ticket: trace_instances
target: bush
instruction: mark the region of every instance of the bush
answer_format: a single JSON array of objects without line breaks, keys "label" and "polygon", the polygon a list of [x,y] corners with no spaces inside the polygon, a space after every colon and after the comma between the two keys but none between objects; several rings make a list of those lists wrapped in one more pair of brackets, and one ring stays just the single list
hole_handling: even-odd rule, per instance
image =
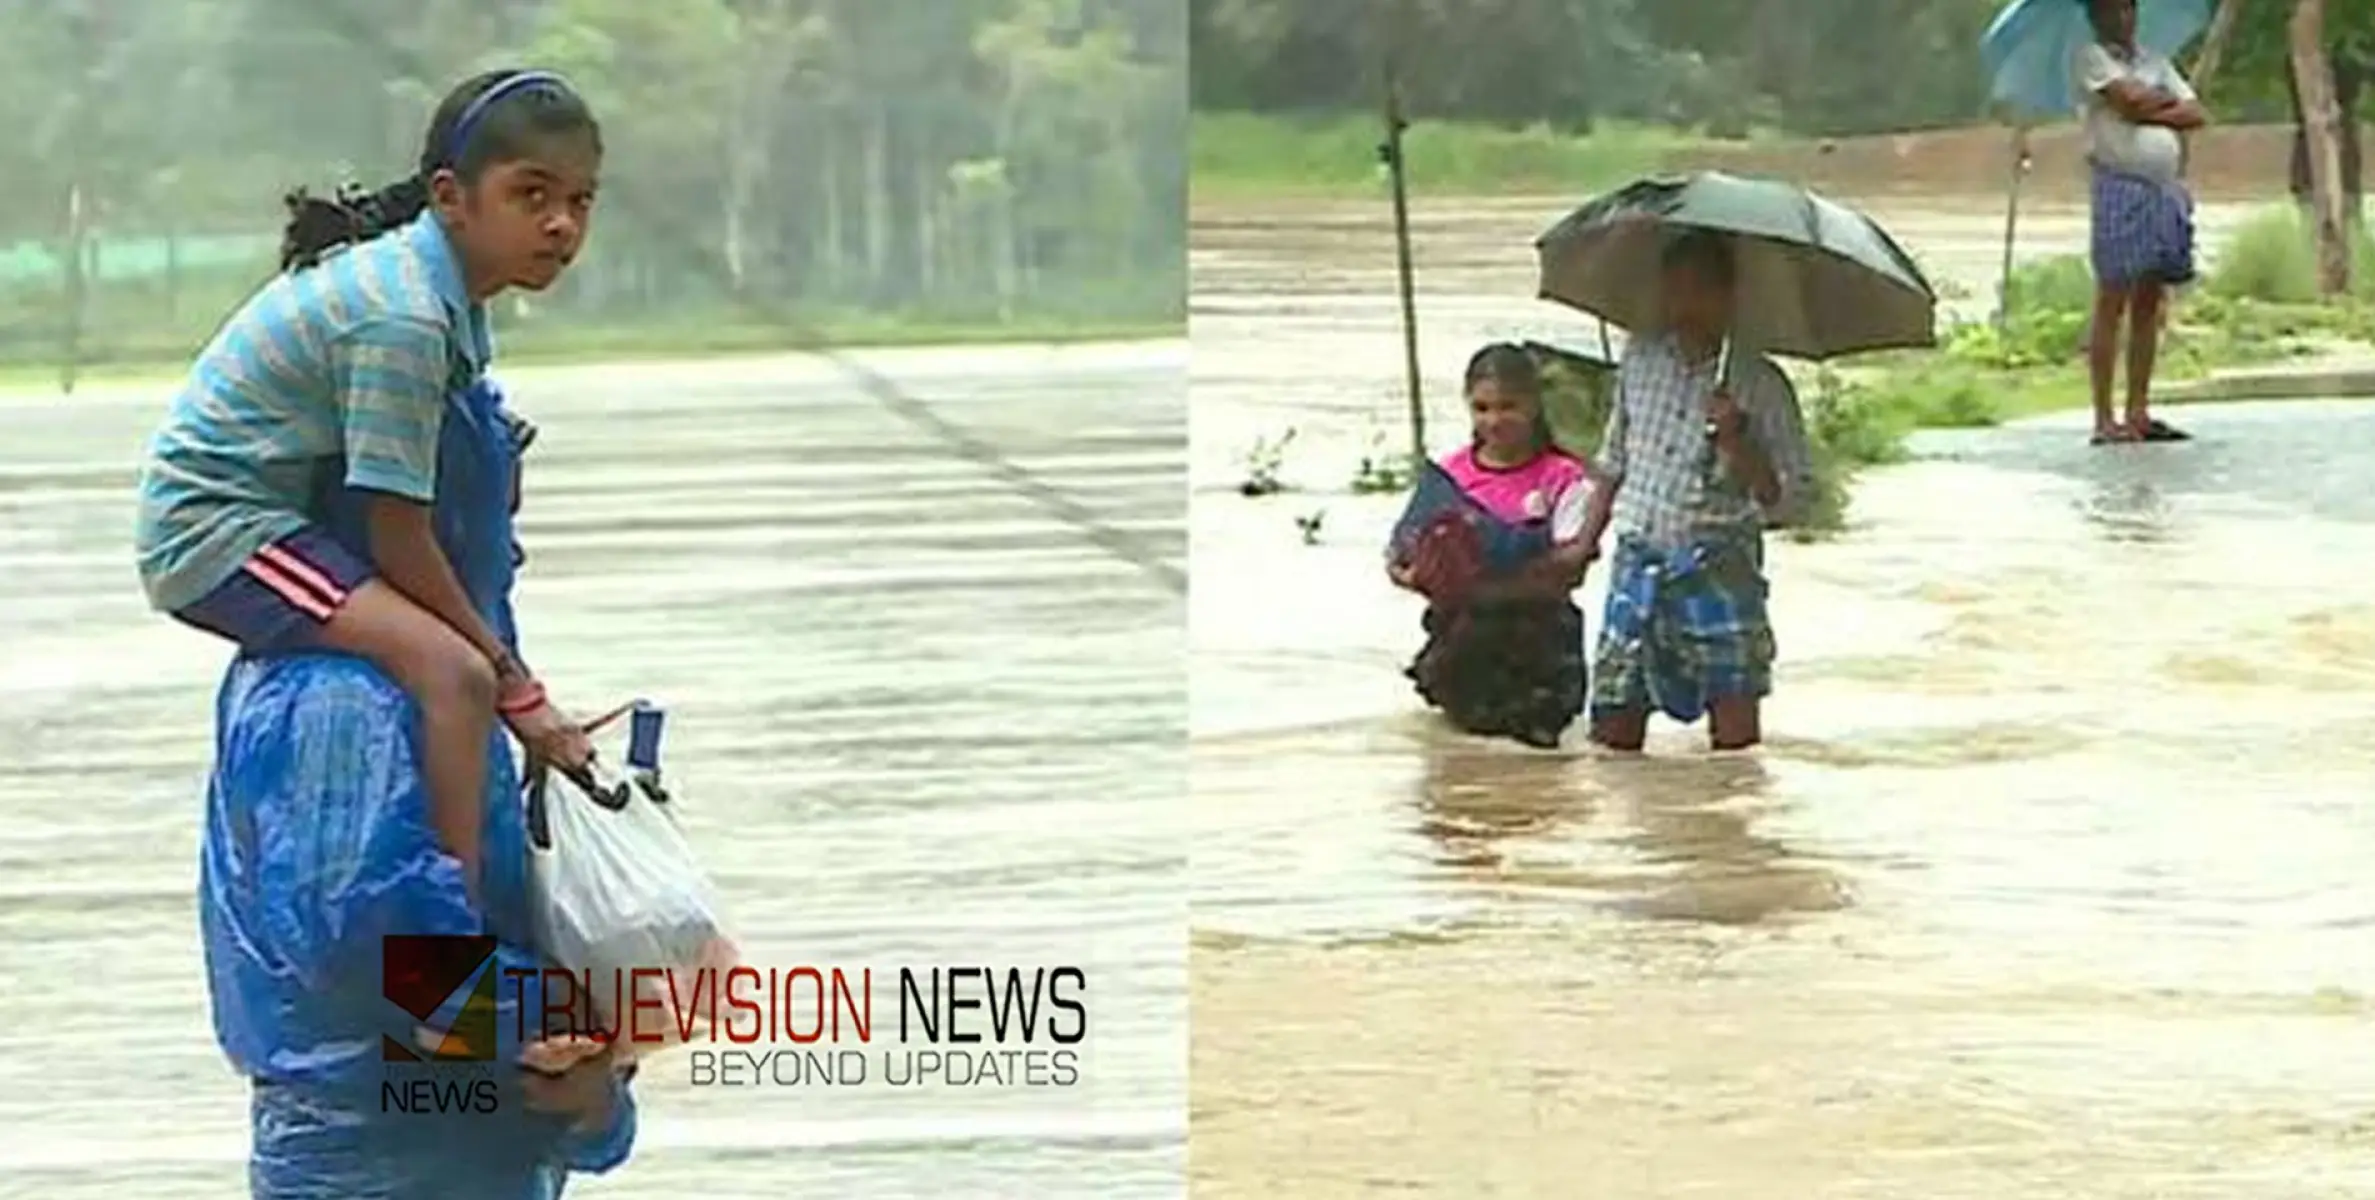
[{"label": "bush", "polygon": [[1826,368],[1817,372],[1803,399],[1809,441],[1841,465],[1855,467],[1902,461],[1905,456],[1904,440],[1913,423],[1904,411],[1871,386],[1848,381]]},{"label": "bush", "polygon": [[1526,346],[1541,372],[1544,410],[1558,444],[1572,454],[1588,458],[1597,455],[1613,398],[1614,365],[1538,342],[1529,342]]},{"label": "bush", "polygon": [[[2318,302],[2316,248],[2310,223],[2296,207],[2286,204],[2265,207],[2238,227],[2220,253],[2206,283],[2208,292],[2221,297],[2281,304],[2305,304]],[[2375,298],[2375,237],[2362,228],[2352,231],[2353,292],[2360,297]]]},{"label": "bush", "polygon": [[1811,541],[1845,528],[1853,478],[1863,467],[1902,461],[1906,456],[1905,440],[1914,422],[1877,391],[1848,381],[1828,369],[1820,369],[1801,394],[1812,467],[1812,489],[1790,534],[1795,540]]},{"label": "bush", "polygon": [[2226,298],[2279,303],[2307,303],[2317,299],[2315,252],[2306,225],[2292,208],[2280,206],[2263,209],[2241,224],[2223,249],[2206,285],[2211,294]]},{"label": "bush", "polygon": [[2016,267],[1998,299],[2005,318],[2000,328],[1995,324],[1964,324],[1949,329],[1940,346],[1948,358],[1975,366],[1996,369],[2018,369],[2066,362],[2080,354],[2092,307],[2094,286],[2090,268],[2082,255],[2063,255],[2033,260]]},{"label": "bush", "polygon": [[2079,254],[2065,254],[2034,259],[2016,266],[2009,280],[2005,300],[2009,300],[2009,310],[2016,316],[2047,312],[2086,312],[2091,309],[2095,288],[2092,271],[2086,256]]}]

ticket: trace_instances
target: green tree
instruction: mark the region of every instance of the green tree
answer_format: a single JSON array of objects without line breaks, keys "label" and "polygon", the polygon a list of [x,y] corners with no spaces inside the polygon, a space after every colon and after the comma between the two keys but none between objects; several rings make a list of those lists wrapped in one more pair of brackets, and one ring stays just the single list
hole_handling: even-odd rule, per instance
[{"label": "green tree", "polygon": [[597,108],[608,152],[593,251],[527,318],[695,326],[793,315],[990,322],[1072,318],[1177,320],[1184,277],[1185,17],[1175,0],[688,0],[663,6],[625,0],[185,0],[169,5],[85,4],[0,0],[0,117],[20,132],[0,152],[0,356],[53,356],[70,313],[90,317],[85,355],[186,353],[272,265],[286,190],[380,183],[412,169],[431,108],[459,79],[497,65],[546,66],[566,72]]}]

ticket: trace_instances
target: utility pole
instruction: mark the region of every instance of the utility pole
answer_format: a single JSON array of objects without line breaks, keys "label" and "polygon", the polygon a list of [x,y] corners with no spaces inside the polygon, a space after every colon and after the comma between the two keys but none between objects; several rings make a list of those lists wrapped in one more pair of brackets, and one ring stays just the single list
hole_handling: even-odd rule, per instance
[{"label": "utility pole", "polygon": [[1998,333],[2008,332],[2012,316],[2013,299],[2010,288],[2015,262],[2015,249],[2020,198],[2023,182],[2033,163],[2028,143],[2028,128],[2025,124],[2016,127],[2012,135],[2007,200],[2000,271],[1999,300],[1996,316]]},{"label": "utility pole", "polygon": [[89,179],[96,128],[97,99],[101,87],[100,70],[107,42],[106,5],[100,0],[89,0],[75,8],[71,21],[79,66],[68,99],[66,160],[68,165],[63,263],[65,301],[62,333],[61,390],[69,396],[74,391],[81,363],[83,336],[89,316],[89,237],[94,199]]},{"label": "utility pole", "polygon": [[1389,172],[1392,194],[1411,444],[1413,470],[1427,459],[1424,406],[1419,360],[1403,137],[1407,124],[1401,108],[1397,71],[1400,38],[1399,3],[1393,5],[1382,72],[1385,139],[1378,150]]}]

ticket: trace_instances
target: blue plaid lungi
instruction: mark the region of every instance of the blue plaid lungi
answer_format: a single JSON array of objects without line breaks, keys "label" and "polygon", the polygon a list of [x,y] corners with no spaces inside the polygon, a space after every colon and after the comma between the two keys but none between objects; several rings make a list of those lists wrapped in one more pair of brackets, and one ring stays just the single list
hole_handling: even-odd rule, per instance
[{"label": "blue plaid lungi", "polygon": [[1715,698],[1768,696],[1776,648],[1767,609],[1769,587],[1763,574],[1761,538],[1748,535],[1702,538],[1674,550],[1660,550],[1635,537],[1620,539],[1614,555],[1601,633],[1591,675],[1591,710],[1594,718],[1655,710],[1684,725],[1700,720]]},{"label": "blue plaid lungi", "polygon": [[2174,286],[2195,280],[2193,201],[2180,183],[2159,181],[2092,163],[2090,259],[2097,283],[2120,288],[2145,281]]}]

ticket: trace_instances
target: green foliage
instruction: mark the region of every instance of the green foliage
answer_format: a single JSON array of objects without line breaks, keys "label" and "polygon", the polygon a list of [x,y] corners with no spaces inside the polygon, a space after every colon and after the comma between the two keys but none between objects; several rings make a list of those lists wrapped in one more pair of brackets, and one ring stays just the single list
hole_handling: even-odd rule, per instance
[{"label": "green foliage", "polygon": [[[689,311],[778,324],[860,312],[946,330],[1184,321],[1184,15],[1177,0],[683,0],[663,5],[634,0],[191,0],[155,7],[0,0],[0,119],[22,134],[0,147],[0,261],[17,262],[20,244],[59,244],[69,185],[79,183],[103,258],[167,260],[158,248],[185,238],[278,238],[281,192],[301,184],[323,191],[349,177],[371,186],[410,170],[431,106],[457,81],[490,65],[523,63],[560,69],[589,97],[602,121],[608,161],[590,251],[557,289],[536,299],[537,318],[609,327],[668,324]],[[85,346],[187,353],[264,269],[197,271],[185,259],[174,277],[102,282],[94,291]],[[63,278],[0,278],[5,337],[18,355],[61,343],[68,306]]]},{"label": "green foliage", "polygon": [[1367,446],[1349,483],[1349,490],[1355,495],[1393,494],[1409,490],[1415,483],[1417,465],[1407,451],[1396,452],[1388,448],[1389,439],[1383,430],[1373,430],[1369,436]]},{"label": "green foliage", "polygon": [[2016,266],[2008,282],[2004,299],[2015,314],[2083,311],[2091,305],[2095,290],[2091,269],[2085,255],[2064,254],[2032,259]]},{"label": "green foliage", "polygon": [[1872,389],[1848,381],[1833,371],[1817,371],[1811,386],[1801,391],[1813,471],[1812,489],[1791,532],[1798,540],[1815,540],[1843,530],[1850,514],[1852,478],[1864,467],[1902,461],[1910,425],[1902,412],[1893,409]]},{"label": "green foliage", "polygon": [[[1519,129],[1539,122],[1570,133],[1596,129],[1606,121],[1654,122],[1729,137],[1764,128],[1817,137],[1963,125],[1985,115],[1984,83],[1975,62],[1978,39],[2003,0],[1535,0],[1195,0],[1190,5],[1193,105],[1201,112],[1368,114],[1377,110],[1380,69],[1389,47],[1397,47],[1404,100],[1414,116]],[[2222,120],[2286,120],[2287,0],[2248,0],[2206,97]],[[2339,65],[2375,60],[2375,0],[2327,0],[2326,27]]]},{"label": "green foliage", "polygon": [[1258,438],[1244,455],[1244,476],[1238,488],[1241,495],[1252,498],[1276,494],[1288,489],[1281,476],[1286,454],[1298,432],[1290,426],[1279,436]]},{"label": "green foliage", "polygon": [[[2311,304],[2319,300],[2316,248],[2311,224],[2291,205],[2266,207],[2239,226],[2221,252],[2208,281],[2209,290],[2217,296],[2279,304]],[[2362,298],[2375,298],[2375,238],[2363,225],[2351,231],[2354,291]]]},{"label": "green foliage", "polygon": [[2068,361],[2080,351],[2093,301],[2095,282],[2083,255],[2060,255],[2031,260],[2016,267],[1998,299],[2004,316],[2000,326],[1964,326],[1949,330],[1944,342],[1949,356],[1964,362],[2002,369],[2015,369]]},{"label": "green foliage", "polygon": [[[1536,122],[1581,132],[1607,121],[1657,122],[1729,136],[1782,124],[1795,133],[1829,135],[1963,123],[1980,115],[1984,98],[1974,47],[1999,0],[1824,0],[1820,3],[1780,3],[1775,0],[1337,0],[1199,0],[1191,4],[1193,103],[1202,111],[1373,113],[1377,104],[1379,68],[1389,48],[1397,49],[1404,96],[1413,115],[1518,128]],[[1907,70],[1909,64],[1961,64],[1957,69]]]},{"label": "green foliage", "polygon": [[[1663,162],[1701,141],[1688,133],[1621,122],[1602,122],[1588,138],[1538,123],[1516,128],[1421,120],[1406,129],[1403,146],[1408,186],[1415,192],[1476,194],[1532,188],[1575,193],[1589,193],[1658,169]],[[1191,185],[1201,197],[1224,197],[1237,191],[1266,197],[1287,194],[1385,195],[1390,181],[1377,151],[1384,132],[1375,114],[1301,115],[1201,112],[1192,117]]]},{"label": "green foliage", "polygon": [[[2278,0],[2246,0],[2222,53],[2217,73],[2207,84],[2204,99],[2215,108],[2244,111],[2262,119],[2290,120],[2288,85],[2290,73],[2289,21],[2295,5]],[[2324,25],[2336,67],[2345,68],[2362,63],[2375,70],[2375,0],[2325,0]]]},{"label": "green foliage", "polygon": [[1543,384],[1542,404],[1555,441],[1569,453],[1587,459],[1597,456],[1615,394],[1613,365],[1539,344],[1531,347]]},{"label": "green foliage", "polygon": [[1194,0],[1189,9],[1194,105],[1210,111],[1375,111],[1383,62],[1393,54],[1401,90],[1412,112],[1518,126],[1541,120],[1581,131],[1603,117],[1650,117],[1675,70],[1674,57],[1637,35],[1633,14],[1646,0],[1249,0]]}]

